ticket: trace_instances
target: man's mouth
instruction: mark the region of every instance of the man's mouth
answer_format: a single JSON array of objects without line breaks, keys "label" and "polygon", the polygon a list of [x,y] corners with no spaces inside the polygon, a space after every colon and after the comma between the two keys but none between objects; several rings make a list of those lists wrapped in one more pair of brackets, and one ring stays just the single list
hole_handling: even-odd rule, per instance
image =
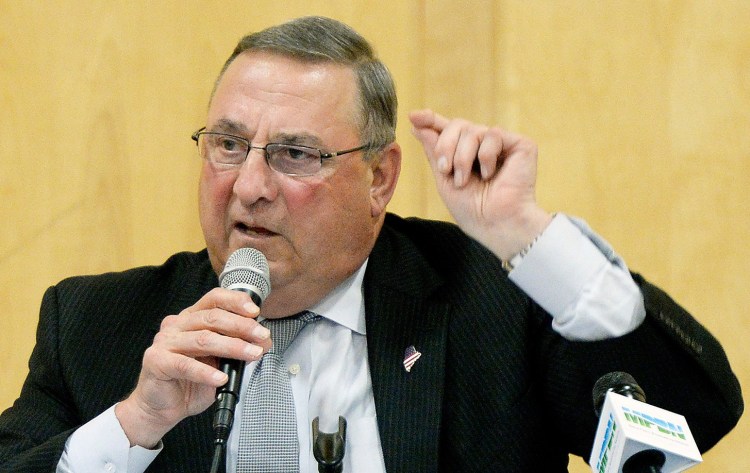
[{"label": "man's mouth", "polygon": [[271,236],[276,234],[273,232],[264,227],[256,226],[251,226],[244,223],[239,222],[235,224],[235,228],[242,233],[249,236],[261,237],[266,236]]}]

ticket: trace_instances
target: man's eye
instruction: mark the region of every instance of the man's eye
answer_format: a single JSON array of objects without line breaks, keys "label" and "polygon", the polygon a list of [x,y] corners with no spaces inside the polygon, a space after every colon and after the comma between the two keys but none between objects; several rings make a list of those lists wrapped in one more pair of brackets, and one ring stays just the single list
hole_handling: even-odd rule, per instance
[{"label": "man's eye", "polygon": [[317,159],[317,155],[307,149],[296,147],[285,147],[283,154],[284,158],[294,161],[300,161],[315,160]]},{"label": "man's eye", "polygon": [[220,150],[228,152],[234,152],[239,151],[242,147],[240,143],[236,140],[229,138],[223,137],[218,140],[217,146]]}]

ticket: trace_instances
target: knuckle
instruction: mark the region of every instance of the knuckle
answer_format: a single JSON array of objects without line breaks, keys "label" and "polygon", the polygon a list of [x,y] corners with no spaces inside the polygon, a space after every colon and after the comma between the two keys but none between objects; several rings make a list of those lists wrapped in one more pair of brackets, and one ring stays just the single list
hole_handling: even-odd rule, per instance
[{"label": "knuckle", "polygon": [[196,333],[196,339],[195,337],[196,345],[200,348],[205,348],[210,345],[213,337],[213,332],[206,330],[201,330]]},{"label": "knuckle", "polygon": [[165,330],[170,328],[176,321],[176,319],[180,316],[173,315],[169,315],[165,317],[161,320],[160,326],[160,330]]},{"label": "knuckle", "polygon": [[194,304],[185,310],[189,312],[197,312],[201,310],[208,310],[221,306],[221,301],[225,299],[227,290],[220,287],[215,287],[205,294]]},{"label": "knuckle", "polygon": [[160,350],[153,346],[149,346],[144,352],[143,357],[143,366],[150,367],[157,367],[160,363],[163,358],[160,353]]},{"label": "knuckle", "polygon": [[485,137],[487,135],[488,129],[486,126],[478,125],[474,125],[469,128],[469,134],[473,136],[476,140],[481,142]]},{"label": "knuckle", "polygon": [[160,345],[166,341],[167,337],[164,333],[160,331],[161,332],[157,332],[153,339],[153,344],[151,348],[155,345]]},{"label": "knuckle", "polygon": [[488,128],[486,134],[491,135],[496,138],[500,138],[502,137],[504,133],[502,128],[495,126]]},{"label": "knuckle", "polygon": [[529,155],[534,155],[538,152],[538,147],[536,143],[531,140],[527,139],[524,139],[521,143],[521,148]]},{"label": "knuckle", "polygon": [[216,325],[216,324],[220,318],[220,310],[215,308],[203,312],[202,315],[203,321],[206,325],[211,327]]},{"label": "knuckle", "polygon": [[466,119],[462,118],[454,118],[452,121],[455,127],[464,128],[472,124]]},{"label": "knuckle", "polygon": [[220,287],[213,287],[209,292],[204,295],[204,299],[215,299],[219,297],[224,293],[225,289],[224,289]]},{"label": "knuckle", "polygon": [[144,358],[144,363],[151,360],[156,357],[155,353],[153,353],[157,350],[152,346],[150,346],[144,351],[143,360]]}]

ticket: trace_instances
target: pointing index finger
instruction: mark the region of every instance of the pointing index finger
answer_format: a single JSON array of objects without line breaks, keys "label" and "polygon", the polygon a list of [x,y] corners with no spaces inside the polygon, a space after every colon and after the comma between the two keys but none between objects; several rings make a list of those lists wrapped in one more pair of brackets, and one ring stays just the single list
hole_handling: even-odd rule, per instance
[{"label": "pointing index finger", "polygon": [[424,109],[422,110],[413,111],[408,115],[413,126],[417,129],[421,129],[428,128],[441,133],[450,121],[448,119],[430,109]]}]

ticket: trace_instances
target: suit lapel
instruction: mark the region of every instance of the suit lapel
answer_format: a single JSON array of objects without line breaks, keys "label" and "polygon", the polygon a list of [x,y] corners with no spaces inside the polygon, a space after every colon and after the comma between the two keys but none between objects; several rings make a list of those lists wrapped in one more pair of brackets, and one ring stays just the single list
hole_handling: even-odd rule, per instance
[{"label": "suit lapel", "polygon": [[[439,440],[443,394],[448,317],[451,307],[434,296],[442,282],[407,239],[384,228],[371,255],[364,284],[369,360],[381,442],[387,471],[438,471]],[[422,354],[408,373],[403,366],[405,351],[410,345]]]}]

